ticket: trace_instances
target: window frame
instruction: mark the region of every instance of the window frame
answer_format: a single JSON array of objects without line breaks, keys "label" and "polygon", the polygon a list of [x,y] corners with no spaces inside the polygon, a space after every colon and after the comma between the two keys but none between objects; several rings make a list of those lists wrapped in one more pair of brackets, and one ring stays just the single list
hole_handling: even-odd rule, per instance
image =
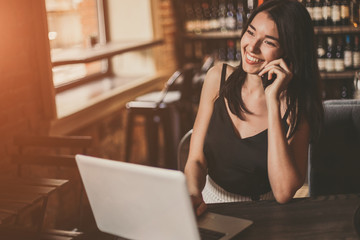
[{"label": "window frame", "polygon": [[[51,80],[54,91],[54,98],[56,98],[56,94],[95,81],[100,81],[111,78],[117,79],[112,70],[111,57],[128,52],[134,52],[139,50],[154,49],[155,74],[152,76],[145,77],[116,88],[106,93],[101,100],[95,102],[73,113],[61,117],[57,112],[58,107],[55,100],[54,105],[56,114],[50,125],[50,134],[68,134],[84,127],[101,119],[105,116],[112,114],[123,108],[127,102],[133,99],[137,96],[156,89],[161,89],[164,83],[171,74],[173,69],[168,69],[160,68],[159,61],[160,53],[153,47],[160,47],[165,44],[163,31],[159,13],[160,0],[150,0],[151,14],[154,34],[152,40],[137,42],[132,42],[132,45],[127,47],[113,46],[119,43],[108,41],[109,37],[109,26],[107,12],[107,0],[96,0],[102,3],[104,18],[104,28],[101,30],[105,32],[104,38],[99,40],[104,44],[94,49],[87,49],[88,53],[82,57],[78,55],[72,59],[70,57],[65,61],[57,61],[51,56],[51,61],[52,65],[50,70],[55,66],[69,64],[67,63],[91,62],[95,60],[103,59],[107,60],[108,66],[107,71],[105,72],[87,76],[62,85],[56,88]],[[99,51],[104,50],[104,52],[91,55],[91,51]]]}]

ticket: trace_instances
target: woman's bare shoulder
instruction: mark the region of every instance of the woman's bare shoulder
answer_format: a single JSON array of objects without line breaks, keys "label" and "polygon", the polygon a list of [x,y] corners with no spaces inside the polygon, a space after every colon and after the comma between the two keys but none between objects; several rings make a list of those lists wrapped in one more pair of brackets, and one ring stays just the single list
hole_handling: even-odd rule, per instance
[{"label": "woman's bare shoulder", "polygon": [[[220,82],[221,78],[222,71],[224,64],[225,63],[218,63],[211,67],[207,74],[207,77],[215,80],[216,81]],[[226,65],[226,79],[230,76],[235,69],[235,67],[228,65]]]},{"label": "woman's bare shoulder", "polygon": [[215,64],[214,66],[210,68],[206,75],[203,87],[203,95],[208,97],[208,99],[212,99],[213,102],[217,97],[219,92],[221,79],[221,75],[223,66],[223,64],[218,63],[220,64]]}]

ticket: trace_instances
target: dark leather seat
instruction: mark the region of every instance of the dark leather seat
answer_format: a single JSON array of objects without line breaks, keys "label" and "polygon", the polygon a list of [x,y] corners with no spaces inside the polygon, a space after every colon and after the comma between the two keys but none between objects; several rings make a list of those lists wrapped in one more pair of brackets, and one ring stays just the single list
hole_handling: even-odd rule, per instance
[{"label": "dark leather seat", "polygon": [[309,184],[310,196],[333,194],[360,193],[360,100],[329,100],[324,102],[325,116],[323,128],[318,141],[310,145],[309,158]]}]

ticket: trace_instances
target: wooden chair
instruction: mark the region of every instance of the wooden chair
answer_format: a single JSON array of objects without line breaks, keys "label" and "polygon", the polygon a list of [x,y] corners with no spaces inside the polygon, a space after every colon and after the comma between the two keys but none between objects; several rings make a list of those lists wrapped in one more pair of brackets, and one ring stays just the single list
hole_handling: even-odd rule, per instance
[{"label": "wooden chair", "polygon": [[[57,172],[69,168],[75,170],[75,174],[77,174],[77,167],[75,159],[75,154],[88,154],[88,150],[92,147],[92,137],[86,136],[16,136],[14,139],[14,145],[18,148],[18,152],[12,156],[13,163],[17,164],[17,172],[19,177],[23,177],[27,175],[28,166],[36,166],[42,168],[53,168],[55,173],[55,178],[59,178]],[[84,189],[80,178],[78,178],[80,185],[80,194],[78,206],[79,215],[78,222],[79,229],[81,228],[83,217],[83,201]],[[44,218],[49,195],[46,195],[43,202],[42,209],[42,213],[38,223],[40,229],[44,226]],[[60,231],[61,233],[57,230],[43,230],[47,237],[51,235],[55,236],[59,235],[63,236],[66,235],[67,231]],[[49,182],[54,180],[42,178],[43,184],[52,184]],[[76,236],[78,235],[72,231],[68,232],[69,237],[74,237],[74,233]],[[75,182],[70,181],[74,186]]]},{"label": "wooden chair", "polygon": [[360,104],[360,100],[329,100],[324,102],[325,116],[324,125],[318,141],[311,144],[309,151],[309,184],[310,196],[333,194],[360,193]]}]

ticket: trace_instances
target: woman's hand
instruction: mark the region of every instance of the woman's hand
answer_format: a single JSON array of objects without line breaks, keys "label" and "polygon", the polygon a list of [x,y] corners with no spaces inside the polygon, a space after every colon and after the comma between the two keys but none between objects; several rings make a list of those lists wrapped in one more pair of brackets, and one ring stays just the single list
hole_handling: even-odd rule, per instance
[{"label": "woman's hand", "polygon": [[286,88],[291,79],[292,79],[293,75],[292,71],[290,70],[291,66],[288,66],[284,60],[284,59],[280,58],[272,61],[267,64],[258,74],[260,76],[265,75],[263,74],[268,73],[268,80],[270,80],[275,73],[276,77],[273,83],[268,86],[265,90],[266,99],[269,100],[279,100],[280,95]]},{"label": "woman's hand", "polygon": [[200,216],[201,215],[206,211],[207,207],[207,206],[203,200],[202,196],[197,196],[191,195],[191,199],[196,215],[196,216]]}]

